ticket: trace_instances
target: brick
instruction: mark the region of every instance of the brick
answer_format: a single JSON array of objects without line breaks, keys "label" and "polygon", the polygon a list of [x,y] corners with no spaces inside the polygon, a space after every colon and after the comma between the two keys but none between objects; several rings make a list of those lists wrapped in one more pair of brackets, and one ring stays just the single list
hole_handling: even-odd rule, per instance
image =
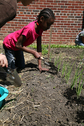
[{"label": "brick", "polygon": [[[1,29],[0,34],[0,39],[2,39],[10,33],[16,30],[18,30],[25,26],[26,25],[30,22],[34,20],[41,10],[47,7],[51,8],[53,11],[55,15],[55,21],[53,25],[52,26],[52,41],[50,42],[57,44],[67,44],[74,43],[74,40],[76,36],[81,30],[82,26],[83,14],[83,9],[84,1],[82,0],[42,0],[38,1],[33,1],[31,4],[27,6],[23,6],[19,1],[17,9],[17,14],[16,18],[11,21],[7,22]],[[46,30],[48,31],[43,32],[42,39],[42,43],[49,43],[50,30]]]}]

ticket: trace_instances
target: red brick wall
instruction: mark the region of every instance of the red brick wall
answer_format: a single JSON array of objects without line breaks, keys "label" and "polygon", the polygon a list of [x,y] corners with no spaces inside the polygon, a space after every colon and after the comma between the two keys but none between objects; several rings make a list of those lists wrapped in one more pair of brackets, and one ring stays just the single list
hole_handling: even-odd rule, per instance
[{"label": "red brick wall", "polygon": [[[33,1],[32,4],[31,4],[27,6],[22,6],[22,4],[20,3],[18,3],[17,14],[16,18],[13,20],[7,23],[1,28],[0,33],[0,40],[3,40],[5,36],[6,36],[10,33],[20,29],[24,26],[26,25],[30,22],[34,20],[40,11],[45,8],[50,8],[52,9],[54,13],[56,18],[54,24],[52,26],[52,37],[51,42],[55,44],[70,44],[74,43],[76,35],[82,30],[83,22],[83,14],[84,0],[39,0],[37,1]],[[50,34],[50,30],[46,31],[45,31],[42,36],[42,42],[44,43],[48,43],[49,41]]]}]

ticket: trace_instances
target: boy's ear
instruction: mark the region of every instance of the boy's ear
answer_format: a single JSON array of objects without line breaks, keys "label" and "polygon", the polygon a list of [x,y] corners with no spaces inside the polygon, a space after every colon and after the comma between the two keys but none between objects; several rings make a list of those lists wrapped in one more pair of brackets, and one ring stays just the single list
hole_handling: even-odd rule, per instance
[{"label": "boy's ear", "polygon": [[40,22],[43,22],[44,21],[44,17],[42,15],[40,18]]}]

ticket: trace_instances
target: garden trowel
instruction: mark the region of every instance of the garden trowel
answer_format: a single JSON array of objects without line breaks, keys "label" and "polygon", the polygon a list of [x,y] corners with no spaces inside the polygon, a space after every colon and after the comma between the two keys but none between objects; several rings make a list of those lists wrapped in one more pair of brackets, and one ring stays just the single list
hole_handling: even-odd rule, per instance
[{"label": "garden trowel", "polygon": [[40,57],[41,59],[42,61],[43,59],[44,64],[50,66],[50,64],[46,61],[45,61],[44,57]]},{"label": "garden trowel", "polygon": [[45,57],[40,57],[40,58],[44,63],[46,65],[50,67],[51,68],[48,70],[53,70],[55,75],[56,74],[58,73],[58,69],[54,64],[53,62],[48,62],[43,58]]},{"label": "garden trowel", "polygon": [[5,68],[0,68],[3,70],[0,70],[0,77],[2,77],[2,79],[3,79],[10,82],[17,87],[20,87],[22,83],[21,84],[21,80],[16,70],[17,69]]}]

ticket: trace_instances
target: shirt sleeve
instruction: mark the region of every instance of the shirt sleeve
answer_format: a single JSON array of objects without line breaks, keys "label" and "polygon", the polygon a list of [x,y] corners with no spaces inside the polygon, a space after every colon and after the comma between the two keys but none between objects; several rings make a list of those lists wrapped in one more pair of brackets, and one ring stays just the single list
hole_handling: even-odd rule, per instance
[{"label": "shirt sleeve", "polygon": [[23,34],[26,38],[27,39],[30,37],[31,31],[28,27],[24,27],[22,32],[22,36]]}]

